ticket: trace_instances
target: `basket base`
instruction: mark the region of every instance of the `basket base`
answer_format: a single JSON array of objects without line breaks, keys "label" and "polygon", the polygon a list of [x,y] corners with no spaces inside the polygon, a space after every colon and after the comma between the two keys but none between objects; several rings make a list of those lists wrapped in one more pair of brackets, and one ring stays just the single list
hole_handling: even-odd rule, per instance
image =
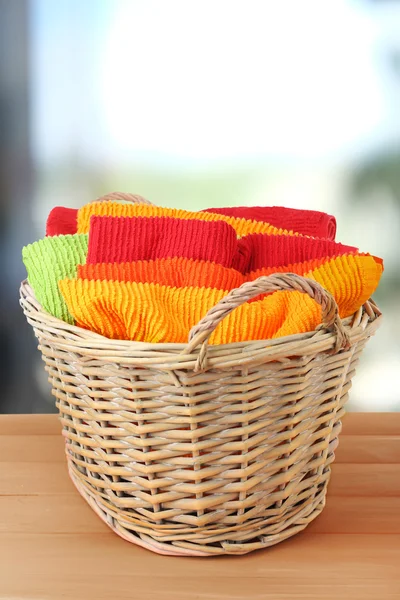
[{"label": "basket base", "polygon": [[79,479],[75,477],[68,460],[68,469],[71,480],[80,494],[103,521],[119,536],[125,540],[158,554],[172,556],[188,556],[207,557],[219,555],[243,555],[257,550],[264,549],[279,543],[291,537],[304,530],[322,511],[325,505],[326,485],[321,491],[312,504],[308,504],[305,511],[300,512],[297,516],[296,522],[278,533],[257,539],[253,536],[252,541],[239,543],[229,542],[223,543],[219,546],[194,544],[186,542],[162,543],[145,534],[129,530],[111,516],[105,507],[83,487]]}]

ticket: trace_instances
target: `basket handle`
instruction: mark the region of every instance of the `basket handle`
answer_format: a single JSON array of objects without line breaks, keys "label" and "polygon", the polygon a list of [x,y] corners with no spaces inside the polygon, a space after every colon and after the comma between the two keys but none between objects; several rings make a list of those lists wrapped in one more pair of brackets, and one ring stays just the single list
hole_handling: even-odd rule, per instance
[{"label": "basket handle", "polygon": [[277,291],[297,291],[307,294],[322,306],[322,322],[325,328],[333,331],[336,335],[336,340],[333,352],[337,353],[340,349],[348,349],[350,345],[349,337],[342,324],[338,311],[338,307],[334,297],[317,282],[293,273],[276,273],[269,276],[263,276],[253,281],[244,283],[238,288],[234,289],[217,303],[190,331],[188,344],[184,353],[190,353],[201,344],[200,352],[195,367],[195,371],[200,371],[204,369],[206,364],[208,341],[211,335],[219,323],[235,309],[249,300],[261,294],[270,293]]},{"label": "basket handle", "polygon": [[141,204],[152,205],[152,203],[140,195],[136,194],[121,192],[111,192],[96,199],[95,202],[121,201],[126,201],[135,204]]}]

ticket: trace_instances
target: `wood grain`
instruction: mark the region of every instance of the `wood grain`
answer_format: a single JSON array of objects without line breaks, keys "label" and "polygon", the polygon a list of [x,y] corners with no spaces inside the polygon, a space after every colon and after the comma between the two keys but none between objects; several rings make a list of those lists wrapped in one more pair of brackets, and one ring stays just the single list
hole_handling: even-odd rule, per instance
[{"label": "wood grain", "polygon": [[[74,493],[70,495],[60,495],[55,498],[50,496],[0,496],[0,513],[8,515],[8,520],[0,520],[0,533],[86,533],[90,534],[103,533],[107,532],[107,527],[97,516],[78,494]],[[343,533],[349,534],[358,533],[380,534],[387,533],[400,534],[400,497],[378,498],[360,498],[328,496],[326,509],[322,513],[314,522],[309,525],[307,531],[330,534]]]},{"label": "wood grain", "polygon": [[64,440],[60,432],[56,435],[0,435],[0,462],[44,462],[49,463],[58,462],[65,463],[65,447]]},{"label": "wood grain", "polygon": [[[18,534],[1,536],[0,563],[3,572],[1,598],[53,600],[68,598],[76,600],[143,599],[153,600],[242,599],[293,600],[300,598],[304,600],[373,599],[395,599],[400,590],[398,567],[400,536],[368,535],[346,535],[300,534],[291,540],[266,550],[243,557],[221,557],[209,559],[165,557],[155,555],[127,543],[111,533],[102,535],[28,535]],[[29,561],[21,561],[21,556],[29,557]]]},{"label": "wood grain", "polygon": [[68,493],[75,494],[75,489],[70,481],[68,477],[66,463],[48,463],[44,462],[0,462],[0,496],[9,495],[17,496],[34,495],[56,495]]},{"label": "wood grain", "polygon": [[[69,479],[66,466],[66,460],[57,462],[34,461],[20,462],[0,462],[0,495],[45,495],[76,494],[75,489]],[[400,464],[338,464],[334,465],[329,486],[329,492],[330,496],[338,495],[345,496],[398,496],[400,492]]]},{"label": "wood grain", "polygon": [[394,600],[400,597],[400,414],[350,414],[346,418],[328,492],[327,504],[321,515],[302,533],[276,546],[241,557],[193,558],[162,557],[127,543],[111,532],[77,493],[68,477],[64,456],[64,445],[56,416],[0,416],[0,600],[7,600],[101,600],[105,599],[176,600],[337,600],[341,599]]},{"label": "wood grain", "polygon": [[36,415],[1,415],[0,422],[0,435],[59,435],[61,432],[61,425],[56,415],[53,414],[43,415],[34,414]]},{"label": "wood grain", "polygon": [[340,438],[340,443],[336,453],[336,463],[349,463],[354,464],[361,463],[365,463],[369,464],[374,463],[398,463],[400,455],[400,437],[385,435],[346,435],[346,427]]},{"label": "wood grain", "polygon": [[330,495],[336,495],[357,497],[362,496],[400,496],[400,464],[337,464],[333,466],[329,490]]},{"label": "wood grain", "polygon": [[[400,429],[400,413],[347,413],[343,420],[343,435],[364,435],[381,436],[390,435],[398,437]],[[61,425],[58,420],[57,415],[1,415],[0,422],[0,435],[56,435],[61,433]]]},{"label": "wood grain", "polygon": [[399,437],[400,427],[400,413],[348,413],[343,420],[343,433],[346,435],[364,435],[380,436],[389,435]]}]

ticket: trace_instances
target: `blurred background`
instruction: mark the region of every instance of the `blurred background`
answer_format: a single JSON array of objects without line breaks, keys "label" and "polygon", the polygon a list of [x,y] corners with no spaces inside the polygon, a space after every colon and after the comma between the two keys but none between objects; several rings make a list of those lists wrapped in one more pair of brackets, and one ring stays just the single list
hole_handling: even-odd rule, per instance
[{"label": "blurred background", "polygon": [[33,335],[18,304],[18,287],[25,274],[21,259],[21,247],[43,236],[46,216],[54,205],[79,206],[109,191],[129,191],[141,194],[156,204],[193,209],[227,205],[276,205],[322,210],[338,217],[337,240],[385,258],[385,273],[375,298],[385,315],[384,324],[365,349],[352,389],[349,410],[372,411],[400,411],[400,394],[397,377],[400,366],[400,52],[400,2],[363,0],[204,0],[197,2],[179,0],[0,0],[0,251],[4,259],[0,301],[0,412],[54,412],[54,404]]}]

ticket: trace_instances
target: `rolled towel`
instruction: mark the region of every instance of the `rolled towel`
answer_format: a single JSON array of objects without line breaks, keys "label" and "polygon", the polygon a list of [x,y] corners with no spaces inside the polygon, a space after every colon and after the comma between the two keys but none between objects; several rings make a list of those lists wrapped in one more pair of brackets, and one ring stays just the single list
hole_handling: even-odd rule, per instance
[{"label": "rolled towel", "polygon": [[309,238],[299,236],[252,234],[241,238],[238,242],[238,249],[232,265],[236,269],[244,273],[267,267],[279,267],[284,265],[298,263],[317,258],[337,256],[347,253],[356,253],[358,249],[354,247],[323,239],[317,238]]},{"label": "rolled towel", "polygon": [[94,279],[116,281],[128,281],[140,283],[156,283],[173,287],[209,287],[217,289],[228,290],[238,287],[245,281],[245,276],[233,269],[210,262],[179,257],[152,260],[118,263],[102,263],[79,265],[77,271],[77,277],[81,279]]},{"label": "rolled towel", "polygon": [[[191,328],[230,291],[204,287],[175,287],[153,283],[143,283],[119,281],[76,279],[64,279],[59,285],[69,310],[79,324],[109,338],[116,339],[127,339],[155,343],[175,342],[182,343],[186,342]],[[240,341],[269,339],[314,330],[321,321],[321,310],[319,305],[307,295],[294,291],[269,294],[239,307],[220,323],[210,339],[211,343],[220,344]],[[350,256],[345,260],[343,256],[331,260],[326,268],[322,265],[307,275],[323,285],[337,300],[342,318],[350,316],[367,300],[377,287],[383,266],[371,256]]]},{"label": "rolled towel", "polygon": [[[241,219],[266,222],[280,229],[296,232],[306,236],[319,237],[334,240],[336,233],[336,220],[334,216],[319,211],[303,210],[281,207],[231,207],[227,208],[213,208],[202,211]],[[55,207],[49,214],[46,226],[46,235],[73,234],[77,232],[77,223],[78,209],[62,207]]]},{"label": "rolled towel", "polygon": [[323,212],[311,210],[304,210],[282,207],[236,207],[214,208],[206,209],[204,212],[251,220],[267,222],[279,228],[284,228],[308,236],[319,237],[334,240],[336,233],[336,221],[335,217]]},{"label": "rolled towel", "polygon": [[63,207],[56,207],[51,210],[48,216],[46,224],[46,236],[51,236],[73,234],[77,234],[77,221],[78,209]]},{"label": "rolled towel", "polygon": [[253,281],[262,276],[267,276],[277,272],[294,273],[315,280],[333,295],[338,305],[340,318],[345,318],[355,313],[373,294],[377,289],[383,270],[383,259],[366,254],[353,255],[349,254],[330,258],[320,258],[295,264],[291,264],[278,267],[261,268],[246,275],[245,280]]},{"label": "rolled towel", "polygon": [[78,214],[78,233],[89,233],[90,222],[91,216],[134,217],[170,217],[182,219],[195,219],[203,221],[224,221],[232,226],[235,230],[238,236],[246,235],[252,233],[266,233],[278,235],[283,234],[289,235],[293,233],[285,229],[275,227],[267,223],[253,220],[249,220],[225,216],[211,213],[187,211],[182,209],[175,209],[159,207],[153,205],[137,204],[123,204],[116,202],[92,202],[79,209]]},{"label": "rolled towel", "polygon": [[[177,288],[150,283],[123,282],[76,279],[63,279],[59,285],[69,309],[74,316],[78,325],[96,332],[108,338],[133,340],[154,343],[186,343],[190,329],[220,300],[226,295],[227,291],[201,287]],[[252,303],[245,303],[223,320],[211,337],[210,342],[214,344],[221,344],[249,340],[262,340],[292,333],[312,330],[320,321],[320,309],[313,300],[297,292],[279,292]]]},{"label": "rolled towel", "polygon": [[128,262],[163,258],[182,257],[214,262],[226,267],[231,267],[238,243],[235,230],[227,223],[223,221],[208,222],[195,219],[186,220],[168,217],[108,217],[92,216],[90,221],[89,244],[87,263],[118,262]]},{"label": "rolled towel", "polygon": [[338,304],[340,316],[344,318],[354,313],[364,302],[370,298],[376,289],[383,271],[382,259],[366,254],[360,255],[345,255],[327,259],[323,258],[277,267],[263,268],[244,275],[233,269],[226,268],[213,263],[182,258],[162,259],[151,261],[138,261],[130,263],[105,263],[78,265],[77,278],[144,283],[155,283],[172,287],[209,287],[228,291],[241,285],[247,281],[253,281],[259,277],[279,273],[293,273],[307,277],[316,281],[333,294]]},{"label": "rolled towel", "polygon": [[67,277],[75,277],[77,265],[85,262],[88,246],[88,236],[84,234],[75,235],[61,235],[44,238],[24,247],[22,251],[22,256],[28,275],[28,281],[34,292],[36,298],[45,310],[52,315],[69,323],[75,323],[61,294],[58,285],[58,281]]}]

